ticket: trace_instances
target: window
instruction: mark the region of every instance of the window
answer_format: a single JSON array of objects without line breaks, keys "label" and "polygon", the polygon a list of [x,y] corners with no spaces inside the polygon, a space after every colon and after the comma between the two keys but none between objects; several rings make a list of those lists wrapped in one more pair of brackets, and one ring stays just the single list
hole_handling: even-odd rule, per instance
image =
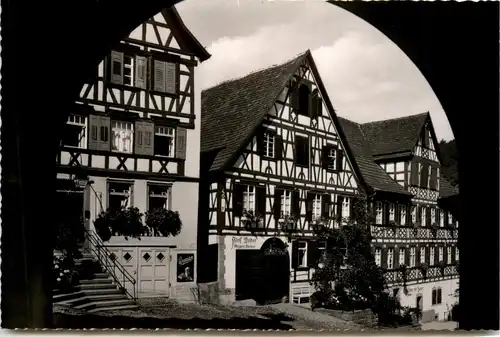
[{"label": "window", "polygon": [[399,263],[400,265],[404,265],[405,264],[406,256],[406,249],[404,248],[399,248]]},{"label": "window", "polygon": [[425,207],[421,207],[421,217],[420,221],[422,226],[425,226],[426,222],[426,212],[427,208]]},{"label": "window", "polygon": [[298,266],[301,267],[306,267],[307,265],[307,242],[303,241],[298,241]]},{"label": "window", "polygon": [[449,245],[447,248],[447,264],[451,264],[452,260],[452,249]]},{"label": "window", "polygon": [[[62,143],[60,143],[64,146],[72,147],[85,148],[86,146],[86,117],[78,115],[70,115],[67,122],[63,128]],[[95,137],[97,138],[97,134]]]},{"label": "window", "polygon": [[336,151],[338,151],[334,148],[329,148],[327,153],[328,167],[327,165],[328,170],[336,170]]},{"label": "window", "polygon": [[283,216],[292,214],[291,213],[291,196],[292,192],[288,190],[284,190],[281,196],[281,215]]},{"label": "window", "polygon": [[453,216],[449,211],[448,213],[448,223],[450,226],[453,222]]},{"label": "window", "polygon": [[438,250],[439,260],[438,262],[444,261],[443,259],[444,255],[444,251],[443,247],[439,247]]},{"label": "window", "polygon": [[426,262],[425,253],[425,247],[420,247],[420,263],[424,263]]},{"label": "window", "polygon": [[111,51],[109,62],[109,81],[114,84],[136,87],[146,89],[147,61],[146,57],[136,55],[130,52],[125,53],[117,51]]},{"label": "window", "polygon": [[395,219],[395,205],[391,203],[389,205],[389,219],[390,221],[394,221]]},{"label": "window", "polygon": [[440,288],[433,288],[432,291],[432,305],[437,305],[442,303],[442,289]]},{"label": "window", "polygon": [[298,93],[298,101],[299,109],[298,113],[302,115],[307,116],[309,115],[309,102],[310,90],[307,84],[302,84],[299,86]]},{"label": "window", "polygon": [[317,220],[322,217],[321,216],[322,195],[320,194],[316,194],[314,197],[313,201],[312,216],[312,220]]},{"label": "window", "polygon": [[148,210],[161,209],[169,209],[169,197],[171,188],[170,185],[159,185],[153,184],[148,186],[149,193],[148,194]]},{"label": "window", "polygon": [[255,187],[251,185],[247,185],[245,189],[243,191],[243,211],[255,211]]},{"label": "window", "polygon": [[431,208],[431,225],[435,223],[436,221],[436,212],[435,208]]},{"label": "window", "polygon": [[430,251],[429,255],[430,255],[429,265],[435,265],[435,247],[430,247]]},{"label": "window", "polygon": [[375,253],[375,262],[377,266],[381,266],[381,250],[380,248],[376,248]]},{"label": "window", "polygon": [[134,64],[135,64],[133,56],[125,54],[124,57],[123,81],[124,86],[125,85],[132,86],[134,85]]},{"label": "window", "polygon": [[417,221],[416,210],[416,206],[411,206],[411,213],[412,219],[412,223],[416,223]]},{"label": "window", "polygon": [[273,134],[268,132],[264,133],[263,141],[264,149],[264,156],[273,158],[275,155],[275,138]]},{"label": "window", "polygon": [[[162,126],[155,126],[154,143],[154,154],[159,156],[170,157],[174,157],[174,148],[175,132],[174,128]],[[148,137],[145,138],[148,139]]]},{"label": "window", "polygon": [[344,197],[342,201],[342,218],[349,218],[350,216],[350,198],[346,197]]},{"label": "window", "polygon": [[440,227],[444,227],[444,213],[445,215],[444,211],[441,211],[440,218]]},{"label": "window", "polygon": [[406,206],[401,205],[400,208],[400,221],[401,225],[405,225],[406,223]]},{"label": "window", "polygon": [[415,267],[416,263],[416,249],[415,247],[411,247],[410,250],[410,267]]},{"label": "window", "polygon": [[132,199],[133,187],[133,183],[129,182],[108,182],[108,208],[114,211],[133,206],[131,199]]},{"label": "window", "polygon": [[112,121],[112,126],[111,130],[112,136],[112,150],[122,152],[132,153],[133,149],[133,123],[129,122],[117,121]]},{"label": "window", "polygon": [[394,267],[394,250],[393,248],[389,248],[387,251],[387,268],[389,269],[393,269]]},{"label": "window", "polygon": [[326,241],[320,241],[317,243],[318,257],[320,258],[324,257],[326,253],[326,248],[327,244]]},{"label": "window", "polygon": [[382,224],[383,218],[383,210],[382,203],[380,202],[376,202],[376,224]]},{"label": "window", "polygon": [[455,247],[455,260],[458,261],[459,261],[459,248],[457,247]]},{"label": "window", "polygon": [[306,137],[296,136],[295,139],[295,148],[296,146],[295,153],[296,157],[295,158],[296,164],[302,166],[308,166],[309,164],[309,139]]}]

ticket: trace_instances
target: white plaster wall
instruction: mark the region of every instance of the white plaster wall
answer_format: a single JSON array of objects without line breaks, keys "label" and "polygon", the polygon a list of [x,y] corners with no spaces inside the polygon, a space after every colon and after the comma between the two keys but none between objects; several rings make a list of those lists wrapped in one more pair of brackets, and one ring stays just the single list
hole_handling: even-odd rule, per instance
[{"label": "white plaster wall", "polygon": [[[435,312],[438,316],[438,320],[446,320],[445,313],[450,311],[454,303],[458,300],[453,296],[458,286],[459,279],[457,278],[445,280],[409,285],[408,286],[409,295],[405,295],[400,287],[399,295],[400,301],[402,306],[416,307],[416,299],[417,295],[422,295],[423,301],[423,311],[434,309]],[[440,304],[432,305],[432,291],[433,287],[441,287],[442,291],[442,303]]]}]

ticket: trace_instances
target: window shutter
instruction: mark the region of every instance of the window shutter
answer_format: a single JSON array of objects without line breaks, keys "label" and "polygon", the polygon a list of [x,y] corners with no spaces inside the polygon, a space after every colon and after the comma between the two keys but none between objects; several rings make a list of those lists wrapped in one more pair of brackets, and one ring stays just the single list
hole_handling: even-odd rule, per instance
[{"label": "window shutter", "polygon": [[448,221],[449,216],[449,212],[447,211],[443,211],[444,217],[444,225],[445,227],[448,226],[448,223],[449,219]]},{"label": "window shutter", "polygon": [[94,150],[99,150],[99,117],[94,115],[89,115],[89,149]]},{"label": "window shutter", "polygon": [[387,248],[382,248],[381,251],[381,267],[384,269],[388,268],[387,267],[387,256],[388,252]]},{"label": "window shutter", "polygon": [[437,304],[443,303],[442,302],[442,290],[443,289],[439,288],[437,290]]},{"label": "window shutter", "polygon": [[400,204],[396,204],[395,207],[395,221],[398,223],[402,222],[401,221],[401,209],[402,205]]},{"label": "window shutter", "polygon": [[109,151],[110,149],[110,136],[111,122],[109,117],[103,116],[99,116],[99,134],[98,138],[99,142],[99,150],[104,151]]},{"label": "window shutter", "polygon": [[298,103],[298,99],[299,95],[298,90],[298,83],[294,81],[292,81],[290,85],[290,90],[289,88],[290,94],[290,102],[292,109],[296,110],[296,108],[297,110],[299,105]]},{"label": "window shutter", "polygon": [[293,241],[292,244],[292,268],[294,269],[298,267],[298,243],[297,241]]},{"label": "window shutter", "polygon": [[177,92],[177,63],[165,62],[165,74],[166,79],[165,80],[166,84],[165,85],[165,89],[166,93],[172,94],[176,94]]},{"label": "window shutter", "polygon": [[426,210],[426,226],[429,227],[430,227],[431,223],[431,213],[432,209],[431,207],[427,207]]},{"label": "window shutter", "polygon": [[135,63],[135,86],[138,88],[146,89],[147,67],[147,58],[142,56],[136,56]]},{"label": "window shutter", "polygon": [[144,131],[142,135],[143,137],[143,154],[148,155],[154,155],[154,124],[150,122],[143,122],[142,126],[143,130]]},{"label": "window shutter", "polygon": [[263,156],[265,152],[264,149],[264,132],[263,128],[259,128],[256,134],[257,149],[257,153],[259,156]]},{"label": "window shutter", "polygon": [[166,71],[165,62],[157,60],[154,60],[154,70],[153,83],[153,87],[154,91],[163,92],[165,92],[166,88]]},{"label": "window shutter", "polygon": [[410,249],[405,249],[405,265],[409,267],[410,263],[411,247],[408,248]]},{"label": "window shutter", "polygon": [[316,104],[316,114],[317,116],[321,116],[322,114],[322,109],[323,105],[321,97],[318,94],[315,99],[317,103]]},{"label": "window shutter", "polygon": [[432,167],[431,170],[430,186],[430,189],[436,190],[437,188],[437,169],[436,167]]},{"label": "window shutter", "polygon": [[336,169],[339,171],[343,171],[342,163],[343,161],[343,157],[344,151],[339,149],[336,151],[337,157],[336,159],[337,161]]},{"label": "window shutter", "polygon": [[420,185],[422,188],[428,188],[428,182],[429,164],[427,163],[423,163],[425,164],[422,164],[421,174],[421,178]]},{"label": "window shutter", "polygon": [[417,186],[418,184],[418,162],[417,164],[416,160],[413,160],[411,164],[410,180],[410,184],[413,186]]},{"label": "window shutter", "polygon": [[430,262],[430,247],[427,247],[425,251],[425,260],[426,258],[425,262],[429,264]]},{"label": "window shutter", "polygon": [[383,205],[383,223],[384,225],[388,225],[389,221],[389,204],[388,202],[384,202]]},{"label": "window shutter", "polygon": [[260,214],[263,218],[265,216],[266,212],[266,187],[264,186],[257,186],[256,189],[256,213]]},{"label": "window shutter", "polygon": [[441,210],[438,208],[436,208],[436,223],[439,227],[440,225]]},{"label": "window shutter", "polygon": [[316,241],[312,240],[309,240],[307,244],[307,262],[308,266],[313,267],[315,267],[317,263],[318,257],[317,245]]},{"label": "window shutter", "polygon": [[291,192],[291,212],[293,216],[297,218],[300,217],[300,196],[299,191],[295,190]]},{"label": "window shutter", "polygon": [[135,123],[134,132],[134,142],[135,140],[134,153],[137,154],[144,154],[144,122],[140,121],[136,121]]},{"label": "window shutter", "polygon": [[245,187],[241,185],[237,184],[235,184],[233,188],[232,205],[234,217],[238,217],[242,216],[243,210],[243,204],[242,206],[243,198],[243,192]]},{"label": "window shutter", "polygon": [[311,221],[312,219],[313,200],[315,196],[315,194],[311,192],[308,192],[307,195],[306,214],[306,221]]},{"label": "window shutter", "polygon": [[283,157],[283,140],[281,136],[277,134],[275,136],[275,157],[277,160],[281,160]]},{"label": "window shutter", "polygon": [[323,146],[321,154],[321,160],[322,168],[324,169],[328,169],[328,153],[330,149],[330,147],[328,146]]},{"label": "window shutter", "polygon": [[323,217],[328,218],[329,218],[330,215],[329,212],[331,200],[331,195],[329,194],[324,194],[322,197],[323,204],[322,205],[322,213]]},{"label": "window shutter", "polygon": [[400,268],[399,267],[399,257],[400,249],[396,248],[394,248],[394,252],[393,261],[394,269]]},{"label": "window shutter", "polygon": [[273,209],[274,217],[277,221],[280,218],[281,214],[281,198],[284,193],[285,192],[281,189],[275,188],[274,193],[274,200]]},{"label": "window shutter", "polygon": [[452,256],[451,257],[452,264],[456,262],[456,258],[455,260],[456,254],[456,247],[454,246],[452,246],[451,251]]},{"label": "window shutter", "polygon": [[[416,211],[416,221],[417,223],[421,222],[421,207],[417,205],[415,205]],[[423,225],[422,223],[421,225]]]},{"label": "window shutter", "polygon": [[337,207],[336,213],[340,218],[341,220],[342,214],[342,205],[344,197],[339,195],[337,197],[337,202],[336,209]]},{"label": "window shutter", "polygon": [[183,128],[177,128],[176,133],[175,154],[176,152],[175,157],[179,159],[186,159],[187,131],[187,129]]},{"label": "window shutter", "polygon": [[123,72],[124,60],[124,56],[123,52],[111,51],[110,60],[110,68],[111,70],[110,75],[110,79],[111,83],[116,84],[122,85],[123,83]]}]

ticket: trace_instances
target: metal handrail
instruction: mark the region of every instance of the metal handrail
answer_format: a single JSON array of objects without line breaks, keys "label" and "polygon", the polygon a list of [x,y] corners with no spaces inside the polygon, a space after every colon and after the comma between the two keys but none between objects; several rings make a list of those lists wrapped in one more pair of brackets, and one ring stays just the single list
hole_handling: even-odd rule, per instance
[{"label": "metal handrail", "polygon": [[[99,262],[112,277],[120,286],[135,302],[137,298],[136,295],[136,280],[125,269],[120,263],[110,258],[111,252],[104,245],[103,241],[100,238],[94,231],[90,230],[85,230],[85,235],[90,243],[90,249],[92,253],[96,256]],[[131,283],[133,287],[133,295],[128,291],[125,285],[127,283]],[[119,275],[117,275],[117,271],[121,273],[121,281]]]}]

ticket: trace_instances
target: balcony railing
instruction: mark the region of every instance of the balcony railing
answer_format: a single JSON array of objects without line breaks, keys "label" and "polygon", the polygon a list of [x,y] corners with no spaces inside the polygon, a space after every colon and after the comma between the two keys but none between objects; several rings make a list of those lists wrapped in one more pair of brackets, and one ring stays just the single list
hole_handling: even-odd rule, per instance
[{"label": "balcony railing", "polygon": [[[456,265],[446,265],[443,269],[439,266],[430,266],[426,272],[425,278],[422,270],[418,267],[406,268],[406,282],[410,282],[418,280],[429,279],[442,278],[440,277],[458,276],[459,274],[457,270]],[[398,269],[388,270],[383,274],[388,284],[399,283],[403,283],[404,279],[403,275],[403,271]]]},{"label": "balcony railing", "polygon": [[458,237],[458,229],[452,228],[441,227],[434,229],[427,227],[395,226],[375,225],[371,225],[371,234],[374,238],[381,239],[427,239],[450,240],[456,240]]}]

